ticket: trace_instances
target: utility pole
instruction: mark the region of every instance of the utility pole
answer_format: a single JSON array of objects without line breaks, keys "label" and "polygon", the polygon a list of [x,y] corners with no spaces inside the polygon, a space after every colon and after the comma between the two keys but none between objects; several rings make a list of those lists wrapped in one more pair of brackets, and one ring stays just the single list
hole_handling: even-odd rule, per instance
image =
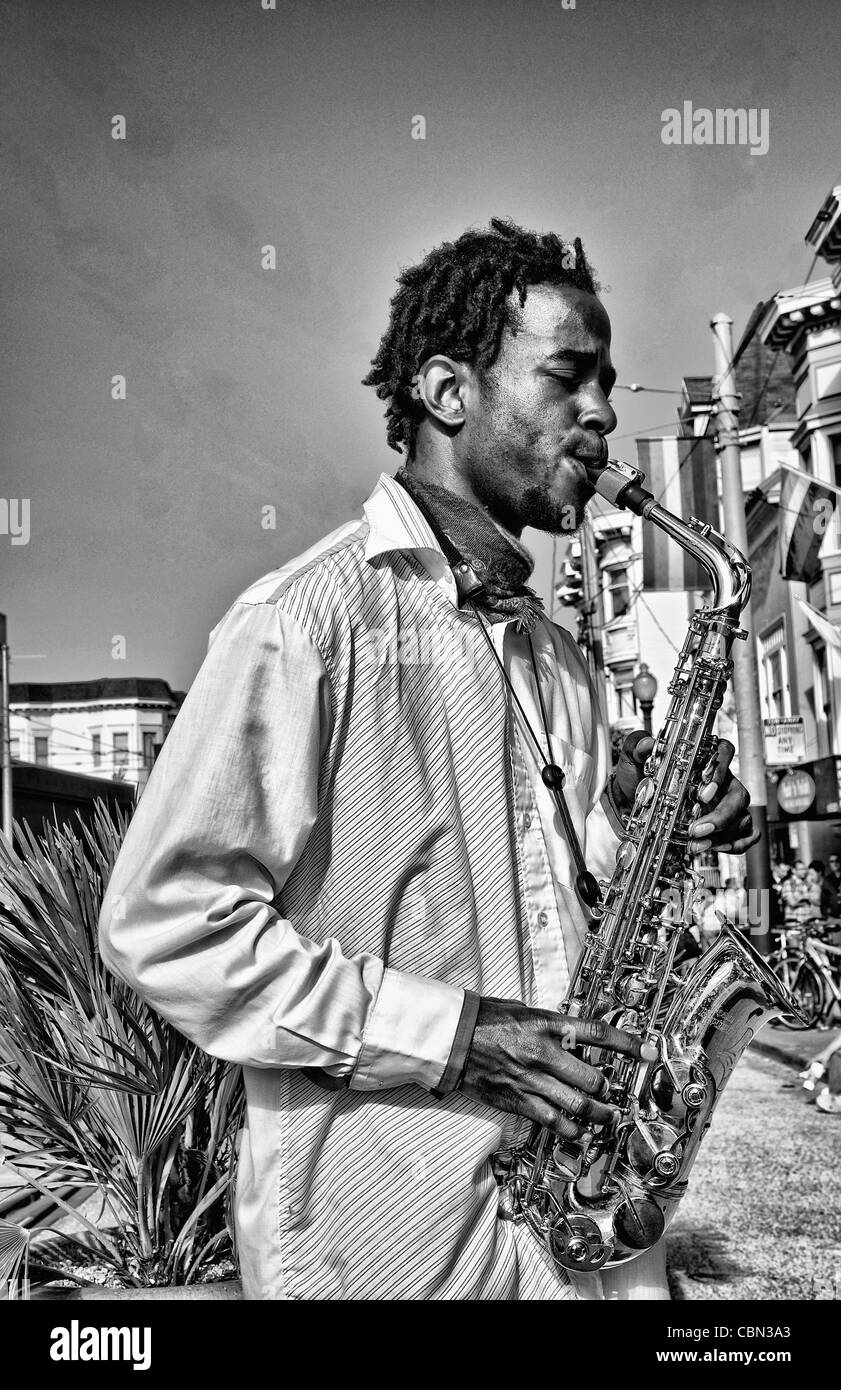
[{"label": "utility pole", "polygon": [[[755,829],[761,830],[761,839],[745,854],[750,931],[754,944],[761,954],[768,955],[770,948],[770,902],[771,888],[763,727],[751,602],[742,612],[742,623],[749,633],[746,641],[737,640],[733,645],[733,681],[736,707],[739,749],[739,775],[749,792],[751,800],[750,809]],[[714,340],[716,378],[713,392],[716,450],[720,456],[724,529],[726,537],[748,558],[748,546],[738,429],[739,400],[732,361],[732,318],[720,312],[711,322]]]},{"label": "utility pole", "polygon": [[9,648],[7,642],[6,616],[0,612],[0,774],[2,809],[1,822],[3,831],[11,845],[13,812],[12,793],[12,774],[10,744],[10,729]]}]

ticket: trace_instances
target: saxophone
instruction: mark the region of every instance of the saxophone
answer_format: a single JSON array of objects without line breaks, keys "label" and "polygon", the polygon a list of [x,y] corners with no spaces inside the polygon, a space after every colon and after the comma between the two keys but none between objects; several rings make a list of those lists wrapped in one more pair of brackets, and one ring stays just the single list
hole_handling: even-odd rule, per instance
[{"label": "saxophone", "polygon": [[671,698],[666,720],[645,767],[611,877],[591,915],[590,929],[560,1012],[573,1018],[602,1019],[657,1046],[657,1062],[636,1061],[588,1047],[578,1053],[605,1074],[620,1117],[613,1126],[588,1127],[578,1142],[561,1141],[551,1130],[535,1126],[524,1145],[493,1156],[503,1218],[527,1223],[561,1267],[582,1272],[620,1265],[657,1243],[673,1217],[716,1104],[743,1051],[767,1020],[798,1009],[761,956],[732,924],[724,922],[716,942],[682,980],[674,970],[675,953],[699,878],[692,871],[688,831],[702,773],[718,743],[711,730],[732,670],[732,641],[748,636],[739,623],[750,594],[751,572],[742,554],[708,526],[693,518],[687,523],[666,510],[639,484],[644,474],[625,463],[609,460],[593,483],[601,497],[654,523],[697,560],[711,579],[712,603],[694,614],[668,690]]}]

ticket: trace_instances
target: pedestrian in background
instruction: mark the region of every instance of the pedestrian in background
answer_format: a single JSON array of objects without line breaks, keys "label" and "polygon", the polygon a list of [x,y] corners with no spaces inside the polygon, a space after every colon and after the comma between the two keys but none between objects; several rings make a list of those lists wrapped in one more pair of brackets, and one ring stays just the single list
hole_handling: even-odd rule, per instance
[{"label": "pedestrian in background", "polygon": [[827,877],[830,881],[835,891],[841,891],[841,857],[838,853],[829,854],[827,866]]},{"label": "pedestrian in background", "polygon": [[794,864],[793,873],[782,883],[781,892],[784,914],[785,929],[802,929],[807,922],[820,916],[821,887],[815,880],[803,859],[797,859]]},{"label": "pedestrian in background", "polygon": [[[814,1098],[817,1108],[823,1113],[837,1115],[841,1115],[841,1031],[832,1042],[812,1059],[808,1067],[799,1074],[806,1091],[818,1091]],[[825,1083],[820,1090],[816,1090],[821,1079]]]},{"label": "pedestrian in background", "polygon": [[836,853],[829,856],[823,882],[822,912],[825,917],[838,918],[841,914],[841,859]]}]

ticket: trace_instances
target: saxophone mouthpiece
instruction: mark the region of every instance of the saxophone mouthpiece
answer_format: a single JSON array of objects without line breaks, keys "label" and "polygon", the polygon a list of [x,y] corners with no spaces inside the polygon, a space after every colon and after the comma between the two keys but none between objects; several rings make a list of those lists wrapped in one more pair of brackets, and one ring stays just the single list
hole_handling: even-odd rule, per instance
[{"label": "saxophone mouthpiece", "polygon": [[630,510],[639,515],[645,515],[644,510],[647,504],[654,502],[654,496],[640,485],[645,476],[641,471],[622,461],[605,458],[604,462],[596,472],[595,468],[590,474],[590,480],[596,492],[612,505]]}]

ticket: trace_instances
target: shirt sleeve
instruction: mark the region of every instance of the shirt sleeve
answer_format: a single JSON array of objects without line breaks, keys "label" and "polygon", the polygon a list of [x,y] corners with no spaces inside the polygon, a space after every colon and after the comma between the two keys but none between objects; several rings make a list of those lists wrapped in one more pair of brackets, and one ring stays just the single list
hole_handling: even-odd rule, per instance
[{"label": "shirt sleeve", "polygon": [[216,629],[204,663],[167,738],[132,819],[105,896],[100,919],[100,947],[105,963],[178,1029],[212,1055],[252,1067],[318,1068],[356,1088],[367,1090],[416,1083],[431,1091],[442,1080],[454,1047],[465,1000],[464,990],[435,980],[390,969],[374,954],[345,955],[335,937],[318,943],[300,934],[278,909],[277,899],[316,822],[319,767],[331,733],[331,698],[328,674],[318,648],[301,625],[273,604],[239,602]]}]

